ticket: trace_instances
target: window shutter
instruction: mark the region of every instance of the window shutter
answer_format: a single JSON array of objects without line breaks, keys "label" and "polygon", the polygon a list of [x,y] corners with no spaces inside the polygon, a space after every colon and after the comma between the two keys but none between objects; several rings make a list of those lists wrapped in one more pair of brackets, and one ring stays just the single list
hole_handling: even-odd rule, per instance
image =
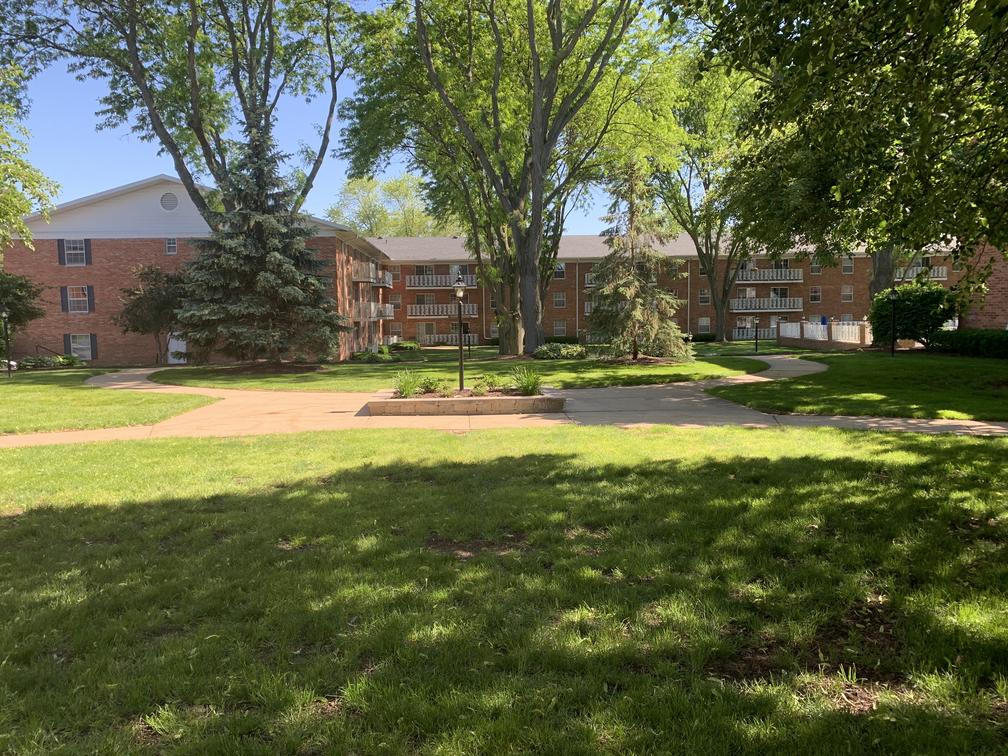
[{"label": "window shutter", "polygon": [[88,312],[95,312],[94,291],[93,286],[89,285],[85,288],[87,289],[88,307]]},{"label": "window shutter", "polygon": [[62,266],[66,266],[65,249],[65,241],[62,239],[58,239],[57,242],[58,260],[58,264]]},{"label": "window shutter", "polygon": [[92,333],[90,335],[91,359],[93,360],[97,359],[98,355],[97,346],[97,338],[96,334]]},{"label": "window shutter", "polygon": [[90,239],[84,239],[85,257],[85,265],[92,265],[92,248]]},{"label": "window shutter", "polygon": [[70,334],[63,334],[64,355],[70,355],[71,351]]},{"label": "window shutter", "polygon": [[61,308],[62,312],[69,312],[68,301],[68,291],[67,287],[60,287],[60,292]]}]

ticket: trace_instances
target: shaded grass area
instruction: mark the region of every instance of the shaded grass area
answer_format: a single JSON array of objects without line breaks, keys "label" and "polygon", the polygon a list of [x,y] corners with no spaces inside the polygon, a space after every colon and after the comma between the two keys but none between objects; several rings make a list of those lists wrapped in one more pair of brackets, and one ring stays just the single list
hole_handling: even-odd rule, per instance
[{"label": "shaded grass area", "polygon": [[[289,365],[280,370],[265,365],[215,366],[180,368],[157,372],[150,378],[160,383],[248,389],[371,392],[391,387],[394,373],[406,367],[420,374],[457,381],[457,351],[453,349],[425,349],[418,355],[405,355],[409,362],[369,364],[350,361],[331,365]],[[617,385],[639,385],[699,380],[737,375],[766,369],[766,365],[759,361],[735,357],[698,360],[690,363],[668,364],[622,364],[591,359],[577,360],[533,360],[499,359],[495,347],[476,347],[467,354],[465,362],[468,384],[482,374],[492,374],[508,377],[516,364],[531,364],[543,377],[545,385],[557,388],[584,388]]]},{"label": "shaded grass area", "polygon": [[798,378],[768,383],[712,388],[709,393],[767,412],[783,413],[990,420],[1008,420],[1008,360],[935,355],[924,353],[898,353],[894,359],[886,353],[864,352],[806,357],[829,365],[828,371]]},{"label": "shaded grass area", "polygon": [[744,340],[720,342],[698,342],[694,344],[694,351],[698,357],[753,356],[767,354],[806,354],[811,350],[785,346],[778,346],[775,340],[760,340],[757,347],[755,340]]},{"label": "shaded grass area", "polygon": [[466,434],[373,431],[231,440],[169,440],[0,451],[0,648],[0,734],[10,751],[250,753],[554,752],[807,753],[999,753],[1008,743],[1008,441],[800,430],[555,428]]},{"label": "shaded grass area", "polygon": [[20,371],[8,380],[5,374],[0,375],[0,433],[24,433],[42,431],[88,429],[155,423],[177,414],[211,403],[213,398],[195,396],[155,394],[136,391],[113,391],[84,384],[87,378],[108,371],[89,369],[70,369],[47,371]]}]

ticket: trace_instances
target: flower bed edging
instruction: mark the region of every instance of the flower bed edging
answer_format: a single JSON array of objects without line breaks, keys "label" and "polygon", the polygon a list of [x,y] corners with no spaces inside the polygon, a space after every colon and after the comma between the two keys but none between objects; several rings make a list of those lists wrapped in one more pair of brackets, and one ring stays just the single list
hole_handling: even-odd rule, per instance
[{"label": "flower bed edging", "polygon": [[563,413],[566,400],[562,397],[542,396],[493,396],[483,397],[386,399],[371,400],[366,405],[370,415],[481,415]]}]

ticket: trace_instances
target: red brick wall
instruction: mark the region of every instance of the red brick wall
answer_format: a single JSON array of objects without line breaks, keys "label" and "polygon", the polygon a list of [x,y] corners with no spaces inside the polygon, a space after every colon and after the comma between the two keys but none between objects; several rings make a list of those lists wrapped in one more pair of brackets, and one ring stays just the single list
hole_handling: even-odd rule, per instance
[{"label": "red brick wall", "polygon": [[993,259],[993,266],[991,275],[987,281],[987,293],[982,303],[974,306],[963,319],[963,326],[974,328],[983,328],[1004,329],[1008,328],[1008,263],[1003,254],[988,245],[982,252],[983,259]]}]

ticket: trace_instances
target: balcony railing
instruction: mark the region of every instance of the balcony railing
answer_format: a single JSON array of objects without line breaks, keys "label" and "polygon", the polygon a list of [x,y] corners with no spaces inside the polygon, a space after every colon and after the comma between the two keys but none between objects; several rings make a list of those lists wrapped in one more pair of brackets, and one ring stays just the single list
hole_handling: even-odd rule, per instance
[{"label": "balcony railing", "polygon": [[387,288],[391,288],[393,284],[391,271],[379,271],[376,277],[372,282],[373,285],[377,287]]},{"label": "balcony railing", "polygon": [[[452,275],[411,275],[406,277],[406,284],[408,288],[453,288],[457,279],[457,275]],[[476,287],[476,275],[463,275],[462,278],[466,287]]]},{"label": "balcony railing", "polygon": [[352,267],[352,278],[354,282],[362,282],[371,283],[376,280],[378,273],[377,265],[373,264],[355,262]]},{"label": "balcony railing", "polygon": [[785,298],[771,297],[758,298],[753,296],[752,298],[738,298],[730,300],[731,311],[736,312],[777,311],[802,311],[802,297],[789,297]]},{"label": "balcony railing", "polygon": [[356,302],[353,313],[354,320],[363,321],[389,319],[394,318],[394,309],[392,303],[362,302]]},{"label": "balcony railing", "polygon": [[[757,333],[757,328],[734,328],[732,331],[732,340],[755,340]],[[777,333],[776,328],[758,328],[758,336],[760,340],[776,339]]]},{"label": "balcony railing", "polygon": [[931,279],[938,280],[945,280],[948,276],[948,270],[947,266],[933,266],[929,268],[924,266],[911,266],[913,267],[896,268],[896,278],[904,281],[916,279],[921,273],[927,271]]},{"label": "balcony railing", "polygon": [[775,268],[764,269],[750,268],[739,271],[737,279],[738,282],[781,282],[788,281],[801,282],[803,279],[803,271],[799,268],[794,269],[786,268],[779,269]]},{"label": "balcony railing", "polygon": [[[422,334],[418,336],[418,340],[421,345],[459,345],[459,335],[455,333],[449,334]],[[479,344],[479,334],[463,334],[464,339],[463,345],[475,344]]]},{"label": "balcony railing", "polygon": [[[437,318],[446,317],[457,317],[458,313],[458,305],[454,303],[447,304],[417,304],[407,305],[407,316],[412,318],[429,317]],[[462,315],[467,318],[476,317],[478,314],[478,305],[471,303],[462,303]]]}]

